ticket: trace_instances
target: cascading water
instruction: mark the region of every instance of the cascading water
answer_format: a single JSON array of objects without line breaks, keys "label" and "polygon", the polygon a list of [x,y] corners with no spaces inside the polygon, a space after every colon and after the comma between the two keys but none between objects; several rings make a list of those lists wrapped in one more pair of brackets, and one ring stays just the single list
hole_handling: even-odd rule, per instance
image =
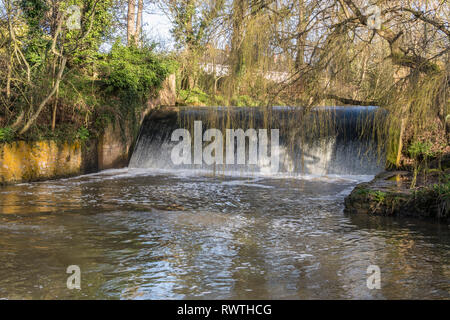
[{"label": "cascading water", "polygon": [[[213,128],[223,132],[224,138],[226,129],[241,129],[245,131],[249,129],[279,129],[279,167],[276,173],[280,175],[292,175],[296,176],[309,175],[319,176],[330,175],[374,175],[383,170],[384,156],[374,137],[374,119],[384,114],[376,107],[353,107],[317,108],[308,112],[300,108],[277,107],[269,109],[249,108],[187,108],[171,112],[151,114],[144,121],[140,136],[130,162],[130,168],[175,169],[188,169],[249,174],[275,174],[271,169],[259,161],[257,166],[248,163],[250,142],[246,139],[246,165],[229,164],[209,165],[205,163],[175,165],[171,160],[171,152],[178,142],[171,141],[172,133],[179,128],[184,128],[190,131],[193,138],[195,134],[193,129],[195,121],[202,121],[202,137],[206,130]],[[207,146],[210,142],[203,142],[203,147]]]}]

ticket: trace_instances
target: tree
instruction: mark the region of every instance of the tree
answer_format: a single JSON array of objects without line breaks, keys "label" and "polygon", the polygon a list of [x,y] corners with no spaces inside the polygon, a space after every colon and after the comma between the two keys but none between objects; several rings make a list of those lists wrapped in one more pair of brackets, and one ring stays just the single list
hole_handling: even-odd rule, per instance
[{"label": "tree", "polygon": [[[2,103],[10,118],[9,123],[16,117],[10,127],[21,135],[26,133],[36,122],[45,108],[53,101],[52,116],[52,126],[54,130],[56,119],[57,95],[68,65],[81,67],[91,62],[97,52],[102,38],[108,29],[109,11],[112,1],[86,0],[79,0],[74,3],[78,5],[76,13],[71,6],[75,1],[25,0],[14,2],[10,0],[2,0],[5,16],[7,35],[7,41],[2,44],[2,49],[6,47],[6,61],[8,66],[6,74],[6,99],[2,99]],[[75,29],[70,26],[71,19],[79,20]]]},{"label": "tree", "polygon": [[225,0],[217,0],[209,2],[204,2],[197,0],[169,0],[160,2],[161,6],[166,13],[170,18],[173,24],[172,33],[176,41],[178,49],[182,51],[181,65],[182,73],[182,88],[187,89],[192,89],[196,83],[199,66],[199,58],[204,53],[208,43],[210,42],[210,36],[214,31],[212,27],[220,15],[224,7]]},{"label": "tree", "polygon": [[144,0],[138,0],[138,7],[136,23],[135,43],[136,46],[138,46],[140,42],[142,35],[142,28],[143,20],[142,22],[143,16]]},{"label": "tree", "polygon": [[303,0],[298,0],[297,4],[298,12],[297,34],[296,43],[295,70],[300,71],[303,67],[305,60],[305,49],[307,36],[307,32],[306,28],[307,20],[305,1]]},{"label": "tree", "polygon": [[233,0],[233,7],[231,15],[232,28],[230,60],[231,72],[231,80],[229,86],[229,94],[232,98],[236,92],[239,92],[240,84],[240,80],[245,70],[245,62],[243,48],[243,43],[245,36],[245,25],[247,12],[249,8],[249,4],[247,0]]},{"label": "tree", "polygon": [[136,0],[128,0],[128,4],[127,23],[127,42],[129,46],[133,44],[135,44],[136,34]]}]

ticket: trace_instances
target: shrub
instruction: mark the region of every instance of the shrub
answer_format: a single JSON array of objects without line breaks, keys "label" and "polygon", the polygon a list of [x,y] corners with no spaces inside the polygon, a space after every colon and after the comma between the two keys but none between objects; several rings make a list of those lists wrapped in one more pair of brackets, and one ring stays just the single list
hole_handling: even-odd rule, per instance
[{"label": "shrub", "polygon": [[179,91],[179,95],[180,99],[182,99],[186,105],[194,105],[192,106],[204,105],[202,106],[210,105],[210,98],[208,94],[197,88],[195,88],[191,90],[181,90]]},{"label": "shrub", "polygon": [[11,128],[7,127],[3,128],[0,128],[0,142],[11,142],[14,138],[14,132]]},{"label": "shrub", "polygon": [[138,48],[134,47],[126,47],[117,42],[113,46],[110,52],[102,63],[101,68],[105,77],[105,83],[109,86],[111,90],[121,90],[144,96],[149,93],[151,89],[158,88],[170,73],[174,72],[176,65],[172,60],[161,57],[152,51],[151,47]]},{"label": "shrub", "polygon": [[427,163],[428,159],[435,156],[432,150],[433,145],[428,142],[422,142],[418,141],[413,143],[409,146],[408,151],[410,155],[414,160],[414,176],[410,187],[412,188],[416,187],[417,177],[421,169],[421,162],[424,161],[425,163],[425,169],[427,169]]},{"label": "shrub", "polygon": [[379,191],[370,191],[369,193],[370,195],[373,199],[375,201],[378,203],[383,203],[386,199],[387,194],[385,192]]},{"label": "shrub", "polygon": [[88,139],[90,135],[90,133],[88,129],[84,127],[80,127],[82,128],[79,128],[77,134],[77,138],[82,141],[84,141]]},{"label": "shrub", "polygon": [[412,158],[417,160],[420,158],[424,158],[424,159],[435,156],[431,150],[432,148],[432,144],[427,142],[414,142],[413,145],[412,143],[408,149],[409,154]]}]

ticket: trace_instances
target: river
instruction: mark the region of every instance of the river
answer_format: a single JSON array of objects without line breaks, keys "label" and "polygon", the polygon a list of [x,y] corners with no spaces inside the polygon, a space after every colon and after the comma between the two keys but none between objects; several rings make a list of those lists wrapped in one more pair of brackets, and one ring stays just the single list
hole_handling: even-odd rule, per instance
[{"label": "river", "polygon": [[[332,298],[391,299],[416,298],[450,299],[450,234],[448,226],[425,222],[363,216],[346,216],[343,212],[343,199],[358,182],[357,177],[339,177],[299,179],[225,176],[217,177],[188,173],[124,169],[75,178],[3,187],[0,192],[0,298],[39,299],[300,299]],[[72,264],[81,268],[81,290],[69,290],[66,285],[67,277],[66,270]],[[367,267],[378,264],[381,271],[381,290],[367,288]]]},{"label": "river", "polygon": [[[450,226],[425,221],[344,214],[344,199],[358,183],[370,180],[383,169],[382,156],[375,156],[376,145],[371,129],[372,121],[361,121],[362,117],[373,118],[374,108],[333,108],[331,116],[320,111],[310,115],[284,108],[272,109],[270,120],[255,109],[240,109],[232,114],[219,112],[213,117],[204,110],[188,110],[166,117],[150,117],[144,123],[128,168],[108,171],[73,178],[0,187],[0,299],[416,299],[450,299]],[[228,167],[175,165],[170,162],[173,145],[170,134],[177,128],[191,128],[195,120],[203,121],[204,128],[218,125],[221,130],[233,123],[247,128],[280,128],[280,154],[279,172],[273,173],[258,165],[245,165]],[[73,275],[66,272],[69,266],[77,266],[81,272],[81,290],[67,288],[67,279]],[[371,281],[375,268],[379,268],[380,289],[374,289]],[[323,123],[329,123],[329,128],[325,131]]]}]

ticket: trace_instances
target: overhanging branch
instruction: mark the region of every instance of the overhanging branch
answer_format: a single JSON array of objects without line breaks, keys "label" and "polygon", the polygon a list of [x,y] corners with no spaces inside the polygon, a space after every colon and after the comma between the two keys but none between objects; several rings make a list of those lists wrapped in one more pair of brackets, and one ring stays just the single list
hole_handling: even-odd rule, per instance
[{"label": "overhanging branch", "polygon": [[327,94],[325,97],[328,99],[330,99],[338,101],[346,105],[363,106],[378,106],[380,105],[379,101],[374,100],[372,101],[355,100],[355,99],[340,97],[336,95],[332,94]]}]

